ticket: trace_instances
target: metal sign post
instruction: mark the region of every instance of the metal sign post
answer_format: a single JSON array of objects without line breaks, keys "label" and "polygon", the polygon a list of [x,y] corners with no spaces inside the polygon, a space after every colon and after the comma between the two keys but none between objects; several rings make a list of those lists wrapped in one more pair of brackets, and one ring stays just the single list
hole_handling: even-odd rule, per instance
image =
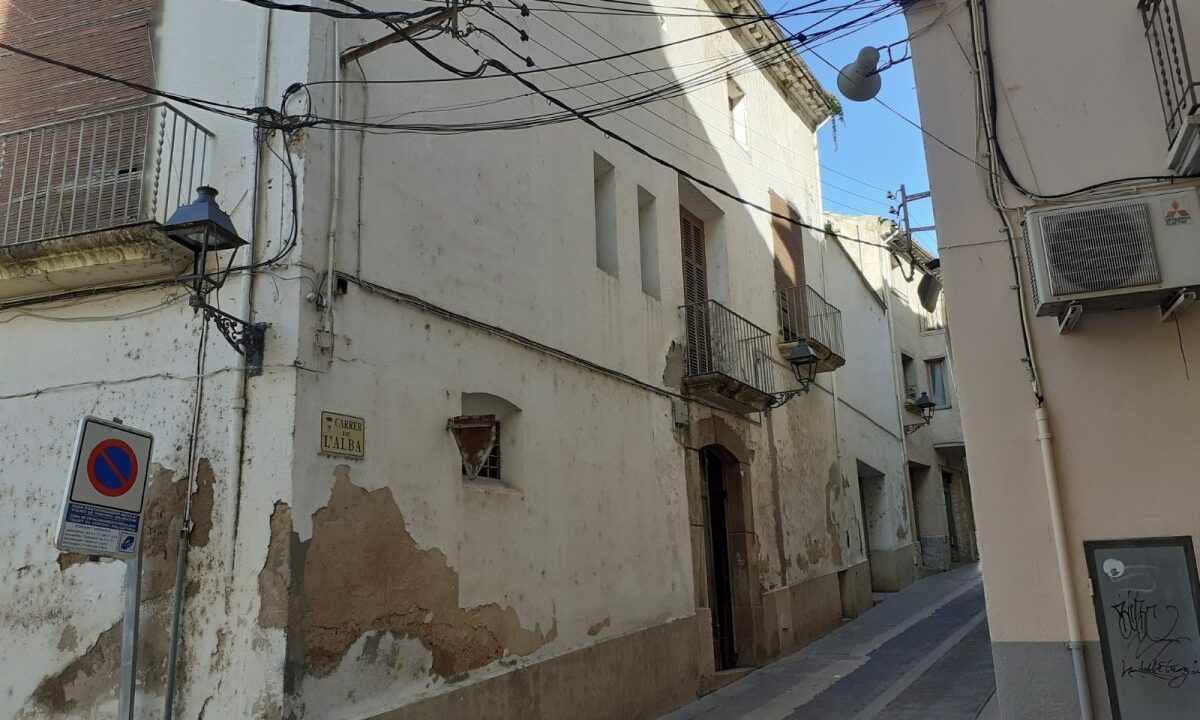
[{"label": "metal sign post", "polygon": [[122,625],[122,643],[118,693],[118,720],[133,720],[136,688],[136,679],[141,574],[142,548],[139,542],[137,554],[126,561],[126,570],[124,584],[124,611]]},{"label": "metal sign post", "polygon": [[122,649],[118,693],[118,719],[134,720],[142,549],[142,514],[153,440],[150,433],[124,426],[119,420],[107,421],[85,415],[79,423],[71,467],[62,503],[54,545],[61,551],[111,557],[126,560],[122,630]]}]

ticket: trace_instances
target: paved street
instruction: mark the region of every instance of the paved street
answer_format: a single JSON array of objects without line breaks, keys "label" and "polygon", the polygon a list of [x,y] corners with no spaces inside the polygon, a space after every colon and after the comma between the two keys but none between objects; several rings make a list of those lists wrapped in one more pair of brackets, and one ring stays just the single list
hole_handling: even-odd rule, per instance
[{"label": "paved street", "polygon": [[994,682],[982,586],[977,565],[927,578],[889,597],[866,614],[797,653],[753,673],[669,715],[661,720],[958,720],[993,719]]}]

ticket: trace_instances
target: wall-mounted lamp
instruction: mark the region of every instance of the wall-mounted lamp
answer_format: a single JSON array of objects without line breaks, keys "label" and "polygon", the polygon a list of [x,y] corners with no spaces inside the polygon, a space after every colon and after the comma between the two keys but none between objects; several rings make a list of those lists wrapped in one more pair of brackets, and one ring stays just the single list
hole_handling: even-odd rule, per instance
[{"label": "wall-mounted lamp", "polygon": [[[839,71],[837,83],[839,91],[849,100],[857,102],[864,102],[875,98],[881,88],[880,72],[912,58],[908,56],[897,59],[893,57],[892,49],[907,42],[907,39],[879,48],[869,46],[862,49],[855,61],[845,66]],[[888,53],[888,61],[881,67],[879,63],[882,49]]]},{"label": "wall-mounted lamp", "polygon": [[876,47],[863,47],[855,61],[842,68],[839,72],[837,80],[838,89],[849,100],[859,102],[871,100],[877,95],[881,88],[881,80],[878,69],[880,54]]},{"label": "wall-mounted lamp", "polygon": [[806,393],[811,389],[821,358],[808,342],[802,341],[790,350],[786,360],[793,371],[797,382],[801,386],[797,389],[789,390],[773,394],[770,404],[771,409],[778,407],[795,397]]},{"label": "wall-mounted lamp", "polygon": [[906,436],[911,434],[917,430],[930,424],[934,413],[937,407],[935,403],[931,400],[926,392],[922,392],[918,398],[913,402],[913,406],[918,410],[922,418],[922,422],[906,425],[903,428]]},{"label": "wall-mounted lamp", "polygon": [[216,273],[208,273],[208,253],[237,248],[247,243],[238,235],[230,217],[218,205],[216,200],[217,190],[207,186],[202,186],[197,189],[197,197],[192,203],[179,207],[160,229],[169,239],[178,243],[193,253],[192,275],[179,279],[190,284],[189,305],[205,313],[206,318],[212,319],[229,344],[240,354],[246,357],[250,375],[261,374],[263,351],[268,323],[250,323],[210,305],[206,299],[208,293],[222,285],[225,278]]}]

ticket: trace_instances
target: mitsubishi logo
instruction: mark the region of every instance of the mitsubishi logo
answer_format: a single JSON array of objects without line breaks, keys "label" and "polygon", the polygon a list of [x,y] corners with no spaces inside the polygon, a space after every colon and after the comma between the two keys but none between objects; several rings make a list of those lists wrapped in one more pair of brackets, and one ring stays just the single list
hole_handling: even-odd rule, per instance
[{"label": "mitsubishi logo", "polygon": [[1189,211],[1180,205],[1179,200],[1172,200],[1170,208],[1165,215],[1165,221],[1168,226],[1190,223],[1192,221],[1192,217]]}]

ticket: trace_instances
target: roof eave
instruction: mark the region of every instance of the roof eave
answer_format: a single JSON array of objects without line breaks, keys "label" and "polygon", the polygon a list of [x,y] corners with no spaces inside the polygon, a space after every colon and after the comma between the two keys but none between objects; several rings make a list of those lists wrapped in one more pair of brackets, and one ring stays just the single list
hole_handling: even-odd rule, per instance
[{"label": "roof eave", "polygon": [[[766,72],[776,83],[792,108],[815,130],[832,115],[827,99],[827,92],[798,53],[781,26],[774,20],[766,19],[736,28],[733,34],[746,45],[754,47],[778,43],[786,46],[786,59],[781,62],[774,62],[766,68]],[[768,15],[759,0],[706,0],[715,10],[726,13]]]}]

